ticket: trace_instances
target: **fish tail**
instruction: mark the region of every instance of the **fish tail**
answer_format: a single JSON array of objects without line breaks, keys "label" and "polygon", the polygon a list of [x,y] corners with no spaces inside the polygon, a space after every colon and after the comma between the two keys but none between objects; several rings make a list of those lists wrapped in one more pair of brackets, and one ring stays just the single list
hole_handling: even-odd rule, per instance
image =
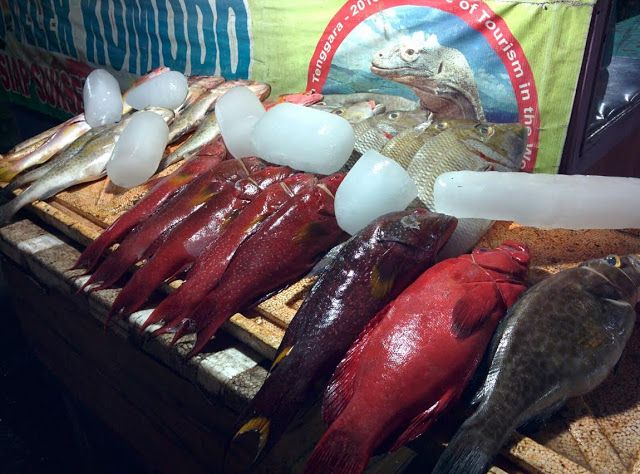
[{"label": "fish tail", "polygon": [[104,261],[95,271],[87,283],[91,282],[100,285],[91,288],[87,291],[93,291],[105,289],[110,287],[118,281],[126,272],[130,267],[138,261],[138,257],[134,251],[128,250],[121,246]]},{"label": "fish tail", "polygon": [[364,443],[353,433],[343,429],[337,428],[332,425],[323,436],[317,445],[307,462],[304,472],[307,474],[323,474],[327,473],[336,474],[355,474],[363,472],[367,465],[371,454],[371,449]]},{"label": "fish tail", "polygon": [[502,442],[502,437],[493,433],[489,434],[483,429],[481,424],[472,417],[464,423],[449,443],[433,470],[431,474],[483,474],[487,472],[494,457],[500,449]]},{"label": "fish tail", "polygon": [[0,226],[9,223],[15,214],[23,207],[28,204],[28,200],[26,194],[24,193],[14,198],[5,204],[0,207]]},{"label": "fish tail", "polygon": [[291,422],[300,410],[310,392],[315,371],[303,365],[306,359],[298,356],[289,348],[280,348],[279,355],[276,359],[277,365],[253,399],[244,413],[238,420],[236,432],[231,443],[230,447],[241,443],[246,436],[254,433],[258,433],[258,439],[252,450],[254,464],[268,453],[286,431]]}]

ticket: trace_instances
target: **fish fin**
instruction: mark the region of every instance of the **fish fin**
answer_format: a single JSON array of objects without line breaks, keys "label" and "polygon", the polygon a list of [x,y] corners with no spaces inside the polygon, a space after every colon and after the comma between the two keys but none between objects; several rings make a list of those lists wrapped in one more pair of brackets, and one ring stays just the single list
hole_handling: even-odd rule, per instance
[{"label": "fish fin", "polygon": [[360,449],[359,444],[352,434],[345,431],[330,428],[321,439],[311,455],[304,470],[305,474],[347,474],[363,472],[368,462],[370,453],[365,449]]},{"label": "fish fin", "polygon": [[459,392],[455,390],[448,390],[434,404],[418,415],[412,420],[406,429],[397,439],[389,449],[390,452],[395,451],[404,445],[420,436],[433,424],[441,413],[446,410]]},{"label": "fish fin", "polygon": [[296,233],[292,238],[292,243],[299,245],[305,245],[314,240],[327,234],[328,232],[324,222],[315,221],[311,221],[303,225]]},{"label": "fish fin", "polygon": [[387,260],[382,259],[382,262],[373,266],[370,278],[370,292],[372,297],[381,300],[385,298],[393,290],[395,282],[399,269],[395,266],[390,265]]},{"label": "fish fin", "polygon": [[520,432],[526,436],[529,436],[534,434],[541,429],[544,424],[557,412],[565,405],[567,399],[562,399],[540,413],[528,420],[517,428],[519,432]]},{"label": "fish fin", "polygon": [[486,282],[478,283],[474,282],[466,286],[466,292],[455,305],[453,309],[452,320],[452,331],[457,338],[465,338],[472,334],[483,322],[487,316],[491,314],[497,302],[495,284],[492,282]]},{"label": "fish fin", "polygon": [[386,315],[388,310],[386,307],[375,316],[364,329],[338,365],[330,382],[326,389],[322,405],[322,412],[325,423],[330,424],[337,419],[337,418],[344,409],[353,395],[354,389],[355,374],[360,364],[360,357],[367,344],[371,332]]}]

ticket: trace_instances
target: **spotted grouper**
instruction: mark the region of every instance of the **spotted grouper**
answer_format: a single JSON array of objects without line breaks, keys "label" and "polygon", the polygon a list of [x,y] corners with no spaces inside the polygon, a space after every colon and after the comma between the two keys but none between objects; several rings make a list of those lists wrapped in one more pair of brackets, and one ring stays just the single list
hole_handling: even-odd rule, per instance
[{"label": "spotted grouper", "polygon": [[410,286],[374,317],[340,363],[325,393],[323,415],[329,426],[309,459],[306,473],[358,473],[363,471],[371,455],[378,450],[390,447],[391,452],[426,431],[439,416],[458,400],[477,367],[500,320],[524,291],[529,258],[528,249],[522,244],[509,241],[492,250],[484,249],[436,264],[425,272]]},{"label": "spotted grouper", "polygon": [[258,432],[260,440],[257,451],[265,452],[278,440],[306,398],[313,394],[314,385],[320,380],[326,381],[353,342],[375,314],[410,284],[421,273],[434,263],[436,254],[455,229],[456,219],[445,215],[432,213],[422,207],[409,211],[394,212],[379,217],[352,238],[319,277],[286,332],[273,365],[271,374],[251,403],[239,425],[237,439],[245,433]]},{"label": "spotted grouper", "polygon": [[478,474],[486,472],[491,461],[516,428],[533,419],[547,416],[562,405],[568,398],[582,395],[592,390],[603,381],[618,361],[634,326],[636,315],[634,307],[638,303],[640,288],[640,258],[636,256],[610,256],[605,258],[589,261],[577,267],[563,271],[542,281],[529,289],[511,309],[493,338],[488,376],[476,398],[479,402],[477,410],[460,428],[439,460],[433,472],[438,474],[451,473]]}]

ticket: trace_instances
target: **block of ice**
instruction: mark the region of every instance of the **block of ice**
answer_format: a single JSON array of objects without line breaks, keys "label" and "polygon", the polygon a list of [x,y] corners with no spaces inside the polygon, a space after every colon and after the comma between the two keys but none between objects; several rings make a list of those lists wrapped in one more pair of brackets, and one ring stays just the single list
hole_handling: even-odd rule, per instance
[{"label": "block of ice", "polygon": [[404,210],[417,196],[417,189],[413,181],[404,169],[399,164],[375,151],[369,150],[360,158],[346,176],[336,192],[335,201],[335,213],[339,226],[344,230],[353,235],[370,223],[373,219],[390,212]]},{"label": "block of ice", "polygon": [[236,158],[240,158],[257,155],[253,144],[252,137],[256,123],[265,113],[265,108],[256,95],[248,88],[244,86],[235,86],[218,99],[215,108],[215,113],[225,145],[231,154]]},{"label": "block of ice", "polygon": [[172,109],[178,108],[184,101],[187,95],[188,89],[188,83],[186,77],[181,73],[177,71],[167,71],[139,84],[139,85],[127,92],[126,98],[126,102],[132,107],[139,110],[149,106],[154,106]]},{"label": "block of ice", "polygon": [[168,139],[169,130],[164,118],[152,111],[139,111],[134,114],[118,139],[111,158],[106,167],[109,178],[118,186],[129,188],[139,185],[145,182],[154,174],[163,155]]},{"label": "block of ice", "polygon": [[355,140],[352,126],[348,121],[337,115],[321,110],[288,103],[284,103],[271,108],[256,125],[253,137],[254,145],[258,156],[272,163],[289,166],[297,170],[328,175],[340,170],[347,161],[353,150]]},{"label": "block of ice", "polygon": [[89,74],[85,81],[83,91],[83,96],[85,120],[91,127],[95,127],[104,125],[117,123],[121,117],[123,109],[123,105],[121,93],[119,85],[117,81],[110,73],[103,69],[96,69]]},{"label": "block of ice", "polygon": [[434,188],[435,210],[461,218],[465,217],[512,221],[525,225],[544,228],[593,229],[640,228],[640,213],[637,209],[637,202],[640,197],[640,179],[632,178],[574,175],[532,174],[526,173],[457,171],[442,174],[437,179]]}]

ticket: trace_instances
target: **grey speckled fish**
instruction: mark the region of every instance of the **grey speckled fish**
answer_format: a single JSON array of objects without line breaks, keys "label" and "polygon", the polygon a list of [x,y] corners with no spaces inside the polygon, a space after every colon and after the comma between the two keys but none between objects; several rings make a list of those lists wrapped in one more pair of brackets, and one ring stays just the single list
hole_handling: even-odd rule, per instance
[{"label": "grey speckled fish", "polygon": [[[0,206],[0,225],[9,221],[18,210],[35,201],[46,199],[74,185],[97,180],[105,176],[107,163],[111,157],[115,145],[119,137],[130,118],[130,116],[122,120],[107,133],[103,133],[91,140],[71,159],[59,162],[42,177],[34,182],[19,195],[4,205]],[[160,115],[166,122],[174,118],[174,111],[155,107],[150,107],[144,110],[151,110]]]},{"label": "grey speckled fish", "polygon": [[640,297],[640,256],[610,256],[602,259],[593,260],[545,279],[528,290],[511,309],[499,327],[489,353],[490,369],[483,386],[476,398],[480,403],[475,413],[464,423],[451,441],[435,467],[433,474],[478,474],[486,472],[492,459],[507,440],[512,431],[531,419],[549,414],[569,398],[582,395],[592,390],[604,380],[618,361],[635,324],[636,314],[634,308]]}]

